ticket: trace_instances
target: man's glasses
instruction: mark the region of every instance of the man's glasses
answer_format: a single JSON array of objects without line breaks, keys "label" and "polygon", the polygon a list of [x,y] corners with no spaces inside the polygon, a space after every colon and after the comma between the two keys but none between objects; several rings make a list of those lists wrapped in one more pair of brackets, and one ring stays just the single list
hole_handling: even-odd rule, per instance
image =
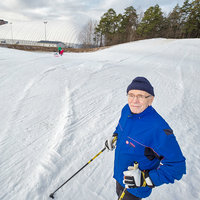
[{"label": "man's glasses", "polygon": [[129,99],[133,99],[137,98],[137,99],[142,101],[143,100],[150,97],[151,95],[146,96],[144,95],[137,95],[131,94],[127,94],[128,98]]}]

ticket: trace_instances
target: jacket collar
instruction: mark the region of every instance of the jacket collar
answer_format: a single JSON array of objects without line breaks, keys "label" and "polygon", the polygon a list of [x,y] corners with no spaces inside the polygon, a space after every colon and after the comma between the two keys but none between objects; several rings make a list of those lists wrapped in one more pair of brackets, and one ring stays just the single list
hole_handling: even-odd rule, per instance
[{"label": "jacket collar", "polygon": [[130,108],[129,107],[129,112],[128,117],[140,118],[143,117],[149,113],[154,110],[152,106],[148,106],[144,111],[138,114],[135,114],[131,112]]}]

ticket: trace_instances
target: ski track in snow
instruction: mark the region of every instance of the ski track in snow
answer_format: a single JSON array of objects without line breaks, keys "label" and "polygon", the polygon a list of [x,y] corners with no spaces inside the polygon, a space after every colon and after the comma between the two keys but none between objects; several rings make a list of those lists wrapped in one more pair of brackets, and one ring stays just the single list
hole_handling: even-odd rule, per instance
[{"label": "ski track in snow", "polygon": [[[154,39],[118,45],[101,51],[90,53],[65,53],[63,57],[56,58],[50,53],[34,53],[0,48],[0,93],[1,119],[2,125],[0,129],[0,183],[2,191],[0,195],[0,200],[47,200],[50,193],[52,192],[85,164],[103,148],[105,139],[112,134],[120,116],[121,107],[127,102],[126,95],[126,87],[135,76],[146,76],[154,86],[156,96],[154,106],[173,128],[187,162],[187,175],[173,185],[164,185],[155,189],[148,200],[159,200],[200,199],[198,187],[200,171],[198,167],[199,161],[198,145],[199,115],[200,109],[196,102],[200,100],[199,89],[199,83],[200,67],[199,53],[200,40],[176,40]],[[55,194],[55,199],[66,200],[106,200],[117,199],[115,192],[115,182],[112,178],[114,153],[105,151]]]}]

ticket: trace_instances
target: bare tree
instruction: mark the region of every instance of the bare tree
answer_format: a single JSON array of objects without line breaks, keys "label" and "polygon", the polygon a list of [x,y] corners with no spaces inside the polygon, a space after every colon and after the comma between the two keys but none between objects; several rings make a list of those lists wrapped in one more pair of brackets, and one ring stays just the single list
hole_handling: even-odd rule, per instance
[{"label": "bare tree", "polygon": [[97,22],[98,21],[93,20],[89,20],[88,22],[83,28],[79,35],[79,40],[85,49],[86,48],[90,48],[95,46],[95,40],[94,42],[95,34],[95,29]]}]

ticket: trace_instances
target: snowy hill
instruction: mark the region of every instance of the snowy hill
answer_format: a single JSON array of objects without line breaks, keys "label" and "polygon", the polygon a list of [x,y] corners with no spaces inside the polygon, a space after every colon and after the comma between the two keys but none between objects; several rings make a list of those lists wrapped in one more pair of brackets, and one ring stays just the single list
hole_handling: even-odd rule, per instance
[{"label": "snowy hill", "polygon": [[[199,185],[200,179],[200,173],[199,164],[200,160],[199,153],[200,138],[199,134],[200,124],[200,95],[199,90],[200,78],[200,39],[171,40],[163,39],[152,39],[119,45],[93,53],[64,53],[63,57],[56,57],[51,53],[36,53],[0,48],[0,117],[1,121],[0,132],[0,200],[47,200],[49,195],[53,191],[86,163],[104,147],[105,139],[112,134],[120,116],[121,109],[127,101],[126,88],[135,76],[145,76],[150,80],[155,89],[155,100],[153,105],[156,109],[168,122],[173,129],[187,162],[187,173],[181,181],[155,188],[152,194],[147,200],[195,200],[200,199]],[[55,194],[55,199],[64,200],[112,200],[117,199],[115,192],[115,182],[112,177],[114,153],[105,151],[67,184]]]}]

